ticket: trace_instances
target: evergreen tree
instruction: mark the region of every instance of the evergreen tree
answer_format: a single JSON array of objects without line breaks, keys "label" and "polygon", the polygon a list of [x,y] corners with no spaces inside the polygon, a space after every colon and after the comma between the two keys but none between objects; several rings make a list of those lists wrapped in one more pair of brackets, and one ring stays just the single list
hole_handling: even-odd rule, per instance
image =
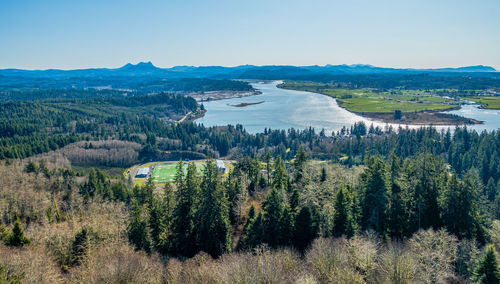
[{"label": "evergreen tree", "polygon": [[75,236],[75,238],[72,243],[71,251],[70,256],[70,265],[74,266],[79,265],[80,265],[86,256],[88,252],[89,245],[88,232],[86,228],[82,228]]},{"label": "evergreen tree", "polygon": [[485,194],[487,198],[490,202],[492,202],[494,201],[497,194],[497,187],[493,178],[494,177],[490,177],[487,184],[485,188]]},{"label": "evergreen tree", "polygon": [[303,147],[299,145],[299,148],[295,157],[293,165],[294,167],[294,177],[296,182],[300,182],[301,181],[303,176],[304,166],[307,160],[307,155]]},{"label": "evergreen tree", "polygon": [[268,184],[270,184],[271,180],[270,182],[271,169],[272,171],[271,160],[272,156],[271,155],[269,152],[266,152],[263,157],[263,160],[266,164],[267,183]]},{"label": "evergreen tree", "polygon": [[173,223],[173,217],[175,206],[175,195],[173,187],[170,183],[166,183],[164,187],[164,191],[162,205],[164,219],[164,223],[163,228],[158,238],[157,249],[160,253],[166,254],[170,252],[173,235],[172,229]]},{"label": "evergreen tree", "polygon": [[181,181],[183,182],[178,181],[178,185],[176,193],[176,199],[177,203],[173,215],[173,245],[172,249],[174,254],[190,257],[194,255],[197,251],[196,242],[196,233],[195,229],[196,215],[196,209],[198,205],[198,199],[200,192],[199,184],[200,183],[196,167],[194,163],[189,163],[188,165],[186,177]]},{"label": "evergreen tree", "polygon": [[500,283],[500,270],[495,249],[493,245],[487,245],[485,253],[478,263],[474,272],[473,279],[478,282],[488,284],[496,284]]},{"label": "evergreen tree", "polygon": [[162,243],[161,239],[164,232],[166,228],[166,209],[164,205],[157,197],[153,197],[152,202],[149,208],[149,221],[150,233],[153,247],[158,249],[161,247]]},{"label": "evergreen tree", "polygon": [[183,186],[184,180],[184,167],[182,159],[177,163],[175,179],[174,180],[175,185],[176,183],[177,188],[181,188]]},{"label": "evergreen tree", "polygon": [[361,174],[361,183],[363,187],[363,194],[361,195],[363,198],[361,202],[363,227],[366,229],[372,229],[383,235],[386,233],[388,200],[387,195],[387,187],[385,174],[385,164],[381,157],[372,157],[367,162],[368,168]]},{"label": "evergreen tree", "polygon": [[478,189],[473,185],[478,181],[479,177],[471,172],[470,171],[466,174],[464,182],[460,181],[456,175],[451,178],[445,191],[442,198],[442,218],[446,227],[449,232],[454,234],[460,238],[466,238],[470,239],[476,237],[480,242],[484,242],[485,238],[485,230],[482,225],[482,218],[479,209],[479,194]]},{"label": "evergreen tree", "polygon": [[281,229],[280,227],[283,209],[283,200],[280,194],[276,188],[273,188],[269,193],[263,203],[264,216],[263,220],[264,232],[264,241],[270,246],[274,248],[280,246]]},{"label": "evergreen tree", "polygon": [[11,233],[6,237],[5,242],[6,245],[11,246],[21,247],[25,245],[28,245],[32,242],[27,238],[25,237],[23,227],[22,229],[21,223],[19,217],[16,217],[16,221],[15,222]]},{"label": "evergreen tree", "polygon": [[27,173],[36,173],[38,171],[38,167],[36,165],[33,161],[31,161],[26,165],[25,170]]},{"label": "evergreen tree", "polygon": [[254,219],[253,217],[251,224],[249,225],[247,235],[246,233],[245,243],[248,248],[252,248],[265,242],[265,232],[263,219],[263,215],[260,211]]},{"label": "evergreen tree", "polygon": [[407,232],[408,214],[407,214],[405,201],[403,200],[403,196],[401,186],[399,181],[401,168],[400,165],[401,163],[399,158],[392,153],[390,157],[389,173],[390,189],[390,193],[388,215],[388,228],[389,234],[391,238],[402,239]]},{"label": "evergreen tree", "polygon": [[142,215],[142,210],[136,200],[133,205],[132,211],[131,218],[128,228],[128,238],[130,243],[134,246],[136,250],[143,250],[149,253],[151,250],[151,242],[147,224]]},{"label": "evergreen tree", "polygon": [[299,207],[299,192],[295,187],[291,192],[289,200],[290,209],[292,213],[292,214],[296,215]]},{"label": "evergreen tree", "polygon": [[292,245],[294,230],[294,218],[293,214],[290,209],[289,206],[284,206],[282,212],[280,219],[279,225],[280,231],[278,242],[279,246],[287,246]]},{"label": "evergreen tree", "polygon": [[352,215],[352,203],[350,195],[348,191],[343,187],[339,189],[336,195],[334,207],[335,211],[333,219],[333,232],[334,236],[339,237],[343,235],[350,237],[354,236],[355,230],[354,221]]},{"label": "evergreen tree", "polygon": [[320,182],[325,182],[327,178],[327,174],[326,169],[325,167],[322,167],[320,179]]},{"label": "evergreen tree", "polygon": [[410,224],[412,227],[412,231],[416,231],[422,228],[440,228],[442,224],[438,200],[446,184],[446,178],[447,172],[441,159],[436,157],[431,154],[426,152],[418,155],[417,158],[405,164],[405,175],[409,177],[409,183],[413,186],[409,189],[412,202],[409,209],[411,217]]},{"label": "evergreen tree", "polygon": [[231,224],[236,225],[239,221],[241,212],[240,211],[244,201],[246,200],[247,194],[248,191],[243,188],[244,181],[242,181],[243,177],[242,177],[240,172],[233,172],[229,176],[226,184],[226,188],[227,198],[229,202],[229,217]]},{"label": "evergreen tree", "polygon": [[303,206],[299,212],[295,220],[294,234],[293,241],[294,245],[300,252],[304,252],[305,250],[316,237],[317,235],[314,225],[313,217],[310,208],[307,206]]},{"label": "evergreen tree", "polygon": [[249,228],[249,227],[253,221],[256,216],[255,208],[253,204],[252,204],[249,209],[246,219],[246,221],[244,227],[244,233],[247,233]]},{"label": "evergreen tree", "polygon": [[287,191],[288,189],[288,174],[287,176],[286,168],[283,161],[279,156],[275,161],[274,166],[273,187],[277,189],[281,192]]},{"label": "evergreen tree", "polygon": [[214,160],[210,159],[206,163],[203,172],[203,177],[201,185],[201,192],[202,196],[201,205],[198,214],[198,222],[197,226],[198,234],[197,242],[200,250],[205,251],[213,257],[217,257],[230,250],[231,241],[230,236],[230,227],[227,201],[224,194],[219,176],[215,164]]}]

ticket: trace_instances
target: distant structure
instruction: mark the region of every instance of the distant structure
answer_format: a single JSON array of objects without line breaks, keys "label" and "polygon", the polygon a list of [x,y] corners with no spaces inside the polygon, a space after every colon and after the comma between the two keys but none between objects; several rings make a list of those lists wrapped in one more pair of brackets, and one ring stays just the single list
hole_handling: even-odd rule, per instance
[{"label": "distant structure", "polygon": [[136,178],[146,178],[148,175],[150,171],[149,167],[144,167],[146,168],[140,168],[138,172],[137,173]]},{"label": "distant structure", "polygon": [[224,174],[226,171],[226,167],[223,161],[221,160],[216,160],[216,166],[217,170],[218,170],[222,173]]}]

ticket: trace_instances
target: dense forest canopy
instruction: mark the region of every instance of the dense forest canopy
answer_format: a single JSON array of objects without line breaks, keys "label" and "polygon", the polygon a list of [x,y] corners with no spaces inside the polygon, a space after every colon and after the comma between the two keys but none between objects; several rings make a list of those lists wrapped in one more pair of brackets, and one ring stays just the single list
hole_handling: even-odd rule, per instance
[{"label": "dense forest canopy", "polygon": [[72,77],[59,79],[55,80],[49,77],[34,78],[14,76],[0,76],[0,101],[17,100],[30,100],[54,98],[81,98],[104,97],[143,96],[150,93],[171,92],[186,93],[216,91],[252,91],[253,89],[249,83],[242,81],[222,79],[190,78],[173,79],[149,77],[109,77],[105,78],[97,77],[86,78],[78,77]]}]

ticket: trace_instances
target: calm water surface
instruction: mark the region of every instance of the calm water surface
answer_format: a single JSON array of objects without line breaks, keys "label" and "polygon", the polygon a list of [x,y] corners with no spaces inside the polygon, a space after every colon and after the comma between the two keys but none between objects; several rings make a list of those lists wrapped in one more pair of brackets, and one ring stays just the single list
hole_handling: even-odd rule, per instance
[{"label": "calm water surface", "polygon": [[[207,102],[203,102],[207,111],[205,116],[195,121],[206,126],[213,126],[242,124],[249,133],[263,132],[265,128],[278,129],[303,129],[311,126],[317,130],[325,129],[329,135],[332,131],[338,131],[344,126],[349,127],[357,122],[363,122],[384,128],[390,124],[370,120],[352,113],[338,106],[335,99],[327,96],[308,92],[287,90],[277,88],[275,83],[253,83],[253,87],[261,91],[262,95]],[[500,110],[483,110],[474,105],[465,105],[462,109],[448,112],[472,118],[487,122],[483,125],[476,125],[470,127],[479,130],[491,130],[500,128]],[[230,106],[242,103],[252,103],[265,101],[259,104],[242,107]],[[437,128],[443,129],[448,127],[441,126]],[[421,126],[408,126],[412,128]],[[393,123],[393,127],[399,127]]]}]

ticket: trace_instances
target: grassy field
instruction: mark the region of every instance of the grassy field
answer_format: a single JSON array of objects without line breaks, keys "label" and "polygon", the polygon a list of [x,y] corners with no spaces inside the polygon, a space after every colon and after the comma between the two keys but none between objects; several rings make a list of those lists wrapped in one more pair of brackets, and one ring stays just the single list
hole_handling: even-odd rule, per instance
[{"label": "grassy field", "polygon": [[[165,164],[159,164],[155,166],[152,173],[153,177],[153,181],[160,183],[173,182],[175,178],[176,173],[177,163],[167,163]],[[199,172],[203,170],[204,166],[204,163],[195,163],[196,166]],[[185,174],[187,170],[187,165],[185,165],[184,170]]]},{"label": "grassy field", "polygon": [[487,97],[483,96],[480,96],[476,97],[469,97],[465,98],[465,99],[476,102],[482,105],[481,106],[481,107],[487,109],[500,109],[500,96],[495,96]]},{"label": "grassy field", "polygon": [[[123,176],[126,177],[130,173],[135,172],[134,170],[138,170],[142,168],[149,167],[153,167],[152,175],[153,181],[159,184],[163,184],[167,182],[173,182],[176,174],[177,162],[152,162],[147,164],[137,165],[133,166],[123,172]],[[205,160],[195,161],[194,162],[197,168],[199,175],[204,168]],[[145,178],[136,178],[133,176],[134,181],[134,185],[141,185],[145,183],[147,179]],[[225,165],[227,169],[225,175],[234,168],[233,162],[224,161]],[[184,163],[184,173],[188,172],[187,171],[187,163]]]},{"label": "grassy field", "polygon": [[299,90],[320,93],[336,98],[340,105],[350,111],[361,113],[392,113],[396,110],[400,110],[404,113],[426,111],[445,110],[457,107],[456,101],[435,95],[430,91],[402,90],[394,90],[379,92],[379,91],[364,89],[346,89],[338,88],[333,85],[329,84],[309,82],[286,82],[279,87],[287,89]]}]

